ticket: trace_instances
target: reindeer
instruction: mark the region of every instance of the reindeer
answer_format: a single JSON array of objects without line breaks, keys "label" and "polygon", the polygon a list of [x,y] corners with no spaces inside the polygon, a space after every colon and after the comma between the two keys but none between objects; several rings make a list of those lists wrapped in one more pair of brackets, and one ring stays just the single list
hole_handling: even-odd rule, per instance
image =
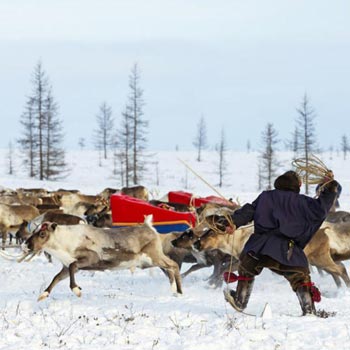
[{"label": "reindeer", "polygon": [[106,227],[111,228],[113,224],[111,212],[109,208],[110,207],[105,206],[101,211],[97,211],[93,214],[91,210],[90,213],[92,214],[87,214],[90,212],[85,212],[85,216],[87,223],[92,225],[96,227],[101,227],[99,228]]},{"label": "reindeer", "polygon": [[28,221],[39,215],[38,209],[33,206],[25,205],[12,205],[0,204],[0,231],[2,234],[2,249],[4,249],[6,243],[8,232],[11,230],[17,230],[24,220]]},{"label": "reindeer", "polygon": [[109,202],[110,200],[111,195],[115,193],[120,192],[118,189],[114,188],[106,187],[108,188],[106,188],[97,195],[101,196],[104,199]]},{"label": "reindeer", "polygon": [[143,186],[139,185],[138,186],[130,187],[123,187],[120,191],[120,193],[126,195],[140,199],[147,201],[148,201],[149,197],[149,194],[147,188]]},{"label": "reindeer", "polygon": [[0,204],[0,232],[2,236],[2,249],[4,250],[5,248],[8,232],[11,228],[14,228],[19,226],[22,222],[23,221],[21,217],[14,212],[15,211],[11,209],[11,206],[4,204]]},{"label": "reindeer", "polygon": [[196,262],[196,264],[192,265],[188,270],[181,274],[182,279],[183,278],[187,277],[190,273],[194,272],[202,268],[207,267],[214,266],[213,273],[208,279],[210,285],[216,287],[220,287],[223,281],[222,274],[227,268],[231,263],[237,265],[238,260],[235,259],[231,261],[230,255],[227,254],[217,249],[203,251],[201,252],[193,248],[193,244],[199,239],[200,234],[197,230],[189,228],[185,232],[178,234],[171,240],[171,244],[177,249],[181,249],[187,252],[187,256],[189,254],[195,257],[196,261],[188,261],[191,262]]},{"label": "reindeer", "polygon": [[55,276],[50,284],[39,297],[39,301],[48,297],[57,283],[69,276],[71,290],[80,298],[82,289],[75,283],[75,273],[79,270],[131,269],[157,266],[166,271],[169,280],[174,293],[182,293],[181,282],[178,265],[163,253],[161,241],[158,234],[152,225],[152,216],[147,216],[143,225],[116,229],[102,229],[87,225],[60,226],[51,222],[44,223],[23,243],[24,256],[34,255],[42,251],[47,252],[62,262],[63,266],[61,271]]},{"label": "reindeer", "polygon": [[[310,264],[324,270],[332,275],[338,288],[341,286],[340,278],[342,278],[348,288],[350,285],[350,280],[344,265],[339,261],[350,258],[350,223],[348,223],[346,228],[342,225],[332,225],[326,222],[327,227],[320,228],[313,237],[304,249],[307,258]],[[233,255],[237,260],[247,240],[253,232],[254,227],[251,225],[236,229],[232,235],[226,235],[218,234],[210,229],[204,232],[193,244],[194,249],[201,251],[206,250],[218,249],[228,254]]]},{"label": "reindeer", "polygon": [[149,203],[154,206],[159,207],[170,210],[181,212],[189,212],[194,210],[194,208],[186,205],[184,204],[175,203],[171,202],[167,202],[158,200],[150,200]]},{"label": "reindeer", "polygon": [[23,243],[35,230],[38,227],[44,222],[54,222],[60,225],[70,225],[87,224],[87,222],[82,218],[78,216],[73,215],[60,212],[48,211],[36,217],[29,222],[25,220],[23,222],[19,227],[18,231],[16,233],[16,239],[19,243]]},{"label": "reindeer", "polygon": [[[345,260],[350,258],[350,231],[342,237],[338,235],[339,232],[331,230],[327,227],[321,227],[316,233],[304,249],[306,255],[310,264],[331,274],[338,288],[341,286],[340,278],[342,278],[347,287],[350,287],[350,280],[345,267],[341,262],[341,260]],[[323,223],[325,224],[329,225],[329,223]]]},{"label": "reindeer", "polygon": [[336,211],[332,212],[329,212],[325,220],[326,222],[335,223],[350,222],[350,213],[346,211]]},{"label": "reindeer", "polygon": [[68,192],[56,192],[56,194],[60,194],[60,200],[61,206],[67,214],[68,213],[78,215],[80,215],[76,212],[73,212],[73,207],[79,203],[85,203],[85,205],[91,204],[92,205],[101,203],[102,197],[95,195],[86,195],[79,193],[71,193],[67,191]]}]

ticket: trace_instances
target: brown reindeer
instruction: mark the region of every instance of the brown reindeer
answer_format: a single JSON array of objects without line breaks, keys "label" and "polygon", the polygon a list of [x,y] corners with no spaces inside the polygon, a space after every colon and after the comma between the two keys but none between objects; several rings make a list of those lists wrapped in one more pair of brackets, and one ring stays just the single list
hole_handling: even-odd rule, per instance
[{"label": "brown reindeer", "polygon": [[79,269],[88,270],[125,269],[145,268],[157,266],[165,270],[169,279],[173,292],[182,293],[181,280],[177,264],[163,253],[161,241],[158,234],[151,224],[152,216],[147,216],[143,225],[116,229],[103,229],[94,227],[90,225],[79,225],[59,226],[55,223],[43,223],[35,233],[27,239],[23,247],[27,255],[46,251],[62,262],[63,268],[54,278],[50,284],[40,296],[39,301],[47,298],[56,284],[66,277],[70,276],[70,288],[77,296],[81,296],[81,288],[75,283],[75,274]]},{"label": "brown reindeer", "polygon": [[175,203],[171,202],[167,202],[158,200],[150,200],[149,203],[154,206],[160,207],[166,209],[181,212],[189,212],[194,210],[194,208],[192,207],[190,207],[184,204]]},{"label": "brown reindeer", "polygon": [[126,195],[140,199],[147,201],[149,200],[149,193],[146,187],[139,185],[138,186],[130,187],[124,187],[119,191],[123,194]]},{"label": "brown reindeer", "polygon": [[2,234],[2,248],[4,250],[9,230],[17,230],[24,220],[30,221],[35,217],[39,215],[39,211],[36,207],[27,205],[12,205],[0,204],[0,230]]},{"label": "brown reindeer", "polygon": [[[329,232],[327,227],[319,229],[305,248],[304,251],[310,264],[331,274],[338,288],[341,286],[340,278],[343,280],[347,287],[350,287],[350,280],[345,267],[341,262],[341,260],[349,259],[350,255],[350,231],[349,233],[348,242],[341,237],[340,241],[336,236],[337,234],[333,232]],[[341,255],[344,251],[345,256]],[[331,248],[333,244],[335,248]],[[345,244],[342,244],[342,239]]]},{"label": "brown reindeer", "polygon": [[197,250],[192,249],[194,244],[199,238],[202,232],[198,232],[198,228],[196,229],[189,229],[182,233],[177,235],[171,240],[171,244],[177,249],[182,249],[193,256],[195,257],[196,261],[185,261],[188,262],[196,262],[188,270],[181,274],[182,279],[186,277],[191,273],[203,268],[213,266],[214,268],[211,276],[209,276],[208,281],[210,285],[216,288],[221,286],[223,282],[222,276],[223,272],[227,269],[229,265],[234,264],[234,268],[236,268],[237,262],[238,260],[234,259],[232,260],[230,255],[223,252],[217,249],[203,251],[202,253]]},{"label": "brown reindeer", "polygon": [[61,205],[66,213],[77,214],[72,212],[72,210],[76,204],[80,202],[92,204],[97,204],[102,201],[102,197],[94,195],[86,195],[78,193],[62,192],[60,192],[61,196]]},{"label": "brown reindeer", "polygon": [[60,225],[71,225],[86,224],[86,221],[82,218],[78,216],[73,215],[60,212],[52,211],[48,211],[43,214],[36,217],[29,222],[25,220],[19,227],[18,231],[16,233],[16,239],[20,244],[27,239],[33,232],[38,227],[44,222],[54,222]]},{"label": "brown reindeer", "polygon": [[[337,286],[341,286],[340,277],[344,282],[350,288],[350,280],[344,265],[339,261],[350,258],[350,225],[348,225],[349,231],[346,231],[345,227],[341,225],[343,229],[336,229],[336,224],[331,231],[329,227],[320,228],[305,248],[304,251],[310,264],[326,271],[331,274],[334,279]],[[245,243],[253,232],[253,225],[237,229],[232,235],[226,235],[218,234],[211,230],[206,231],[193,245],[195,249],[201,250],[207,250],[218,249],[234,256],[237,260],[243,248]],[[346,235],[342,235],[345,231],[349,233]],[[326,223],[327,227],[331,224]]]},{"label": "brown reindeer", "polygon": [[10,229],[18,227],[23,221],[21,217],[14,212],[9,205],[5,204],[0,204],[0,232],[2,236],[2,249],[5,249],[6,242],[8,233]]}]

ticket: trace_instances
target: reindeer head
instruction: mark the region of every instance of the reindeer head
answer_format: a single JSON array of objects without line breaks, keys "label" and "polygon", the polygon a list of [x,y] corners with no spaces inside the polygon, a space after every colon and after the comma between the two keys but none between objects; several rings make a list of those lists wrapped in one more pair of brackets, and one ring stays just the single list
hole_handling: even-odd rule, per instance
[{"label": "reindeer head", "polygon": [[194,230],[191,228],[189,228],[180,235],[180,236],[170,242],[175,247],[180,248],[191,249],[195,241],[198,240],[199,236],[195,234]]},{"label": "reindeer head", "polygon": [[25,241],[25,239],[29,237],[31,234],[28,229],[28,221],[24,220],[23,220],[22,224],[19,226],[18,230],[15,235],[16,239],[17,240],[21,243]]},{"label": "reindeer head", "polygon": [[192,248],[198,251],[209,250],[217,249],[217,232],[216,234],[214,230],[208,229],[195,241]]},{"label": "reindeer head", "polygon": [[50,236],[57,226],[57,224],[53,222],[43,222],[24,243],[22,249],[25,250],[34,252],[38,252],[42,250],[45,244],[50,238]]}]

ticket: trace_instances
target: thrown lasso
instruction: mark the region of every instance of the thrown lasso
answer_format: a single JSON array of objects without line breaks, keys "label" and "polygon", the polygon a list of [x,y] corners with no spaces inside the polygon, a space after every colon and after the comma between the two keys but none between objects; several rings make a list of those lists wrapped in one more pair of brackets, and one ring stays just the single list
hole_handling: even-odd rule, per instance
[{"label": "thrown lasso", "polygon": [[303,182],[307,182],[310,184],[322,184],[321,188],[323,187],[334,179],[334,175],[332,170],[328,169],[326,165],[315,155],[311,154],[308,158],[298,158],[292,161],[292,164],[295,168],[296,173],[297,173]]}]

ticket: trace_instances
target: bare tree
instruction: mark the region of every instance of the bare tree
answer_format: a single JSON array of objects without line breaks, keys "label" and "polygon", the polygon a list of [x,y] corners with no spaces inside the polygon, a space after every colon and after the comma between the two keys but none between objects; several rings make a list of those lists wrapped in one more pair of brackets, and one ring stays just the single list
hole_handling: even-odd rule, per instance
[{"label": "bare tree", "polygon": [[14,173],[14,166],[13,161],[14,155],[14,151],[12,142],[10,140],[9,145],[7,158],[8,160],[8,173],[9,175],[13,175]]},{"label": "bare tree", "polygon": [[261,166],[260,170],[261,178],[261,182],[264,183],[266,189],[271,191],[273,181],[276,175],[276,171],[279,165],[277,158],[276,151],[276,145],[279,143],[277,131],[274,128],[272,123],[268,123],[265,129],[262,134],[263,148],[260,155],[261,161]]},{"label": "bare tree", "polygon": [[95,145],[97,149],[103,152],[103,158],[106,159],[108,158],[108,150],[112,148],[113,144],[113,135],[114,121],[112,117],[112,109],[108,106],[106,102],[103,102],[100,106],[98,114],[96,115],[97,127],[94,133]]},{"label": "bare tree", "polygon": [[33,71],[32,79],[33,91],[26,104],[25,110],[21,117],[20,121],[23,127],[23,135],[18,141],[23,150],[25,158],[25,163],[29,169],[29,174],[31,177],[38,176],[40,180],[49,179],[57,179],[64,176],[67,170],[65,160],[65,154],[61,144],[63,140],[62,124],[58,116],[58,108],[52,94],[52,88],[49,84],[48,78],[39,60]]},{"label": "bare tree", "polygon": [[206,123],[204,117],[202,116],[199,121],[197,128],[197,134],[192,144],[196,147],[197,151],[197,161],[200,162],[201,160],[201,153],[207,146],[207,144]]},{"label": "bare tree", "polygon": [[346,160],[347,152],[348,152],[350,148],[349,149],[349,144],[347,136],[345,134],[342,136],[341,143],[341,147],[343,154],[343,159]]},{"label": "bare tree", "polygon": [[[315,128],[314,123],[315,113],[313,109],[310,104],[307,94],[305,94],[299,108],[297,108],[298,117],[297,118],[297,124],[298,132],[300,136],[298,144],[299,151],[301,155],[305,158],[306,162],[306,167],[308,166],[308,162],[311,153],[316,151],[317,147],[316,142]],[[308,174],[306,171],[305,188],[305,193],[308,194],[309,193]]]},{"label": "bare tree", "polygon": [[143,95],[143,91],[140,85],[140,72],[137,64],[134,64],[129,77],[129,87],[130,91],[127,106],[130,124],[130,132],[132,147],[132,179],[134,184],[137,184],[141,180],[146,164],[144,152],[146,148],[147,140],[146,136],[149,122],[144,119],[144,114],[143,110],[144,104]]},{"label": "bare tree", "polygon": [[131,161],[132,142],[131,125],[131,117],[129,108],[126,106],[124,111],[122,114],[122,118],[120,128],[117,130],[114,157],[119,161],[120,167],[120,172],[122,186],[126,186],[128,187],[131,181],[132,172]]},{"label": "bare tree", "polygon": [[63,178],[67,175],[68,169],[65,160],[65,152],[62,146],[63,136],[64,138],[62,122],[58,116],[58,105],[55,101],[52,92],[52,87],[50,87],[44,102],[45,118],[45,130],[43,147],[46,160],[44,164],[44,177],[48,180],[57,180]]},{"label": "bare tree", "polygon": [[24,111],[21,116],[20,122],[23,128],[22,137],[17,140],[24,156],[23,159],[24,166],[28,169],[29,175],[31,177],[35,177],[37,174],[38,152],[37,131],[35,120],[33,107],[34,101],[32,97],[30,97],[27,102]]},{"label": "bare tree", "polygon": [[221,133],[220,141],[216,148],[219,156],[218,170],[219,178],[219,187],[222,187],[223,183],[224,174],[227,167],[227,165],[225,157],[227,149],[226,145],[226,141],[224,129],[223,130],[222,128]]},{"label": "bare tree", "polygon": [[78,141],[78,144],[80,148],[80,150],[84,150],[86,146],[85,138],[84,137],[80,137]]},{"label": "bare tree", "polygon": [[48,89],[48,78],[45,72],[42,67],[42,63],[39,61],[36,66],[34,70],[32,81],[33,87],[33,96],[32,94],[34,114],[36,119],[37,137],[38,151],[39,163],[39,179],[42,180],[44,179],[44,139],[45,119],[44,102]]},{"label": "bare tree", "polygon": [[334,149],[333,145],[330,145],[329,148],[329,159],[332,160],[333,158],[333,153]]},{"label": "bare tree", "polygon": [[300,150],[300,145],[299,147],[300,139],[300,131],[297,126],[295,128],[291,136],[291,139],[287,140],[285,144],[287,149],[293,152],[294,158],[296,158]]},{"label": "bare tree", "polygon": [[251,144],[250,140],[247,140],[246,149],[247,149],[247,153],[250,153],[251,149]]},{"label": "bare tree", "polygon": [[263,183],[262,168],[262,160],[263,159],[259,158],[258,163],[258,175],[257,173],[258,179],[258,191],[261,191],[263,187]]}]

